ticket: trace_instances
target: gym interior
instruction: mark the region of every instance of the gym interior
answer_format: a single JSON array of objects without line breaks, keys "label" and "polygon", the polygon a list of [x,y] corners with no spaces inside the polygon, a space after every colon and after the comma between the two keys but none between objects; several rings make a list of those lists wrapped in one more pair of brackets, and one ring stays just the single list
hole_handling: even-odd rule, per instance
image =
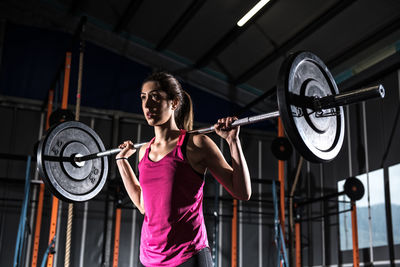
[{"label": "gym interior", "polygon": [[[75,182],[75,170],[80,176],[84,169],[77,165],[67,168],[64,163],[47,159],[55,128],[77,120],[90,129],[82,142],[88,153],[95,153],[117,147],[124,139],[137,143],[148,142],[155,134],[143,116],[140,99],[142,81],[155,70],[165,70],[176,76],[193,100],[195,129],[211,126],[221,117],[255,118],[255,122],[241,126],[240,138],[251,176],[252,195],[249,201],[234,200],[208,171],[205,176],[203,211],[214,266],[400,266],[400,125],[400,2],[395,0],[317,1],[270,0],[163,1],[157,0],[92,1],[60,0],[2,0],[0,4],[0,165],[0,266],[74,266],[139,267],[139,247],[143,215],[134,207],[123,186],[113,155],[102,156],[92,161],[100,164],[92,172],[100,177],[96,185],[70,193],[52,183],[65,175],[64,187]],[[208,134],[229,161],[229,146],[213,132]],[[256,6],[260,9],[243,24],[237,22]],[[139,163],[136,154],[129,160],[133,167]],[[85,144],[94,142],[98,145],[94,150]],[[74,133],[65,138],[71,141],[79,135]],[[299,81],[299,72],[307,77]]]}]

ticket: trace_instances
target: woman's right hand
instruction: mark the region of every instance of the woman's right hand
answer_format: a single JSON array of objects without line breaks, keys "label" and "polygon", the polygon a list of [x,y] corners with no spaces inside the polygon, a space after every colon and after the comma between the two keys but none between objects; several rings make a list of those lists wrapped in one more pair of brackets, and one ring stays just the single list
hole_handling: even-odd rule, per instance
[{"label": "woman's right hand", "polygon": [[129,140],[128,140],[119,145],[119,148],[122,149],[116,156],[116,158],[122,158],[120,157],[127,158],[128,158],[136,152],[136,150],[133,145],[133,143]]}]

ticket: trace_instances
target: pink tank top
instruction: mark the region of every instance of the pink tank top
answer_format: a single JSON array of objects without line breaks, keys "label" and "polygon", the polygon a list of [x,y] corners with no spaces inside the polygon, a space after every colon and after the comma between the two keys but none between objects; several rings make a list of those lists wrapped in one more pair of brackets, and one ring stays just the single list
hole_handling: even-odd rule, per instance
[{"label": "pink tank top", "polygon": [[184,262],[202,249],[208,247],[208,243],[202,208],[204,179],[197,173],[193,169],[184,157],[182,153],[181,147],[187,131],[181,130],[176,147],[158,162],[154,162],[149,159],[149,153],[151,145],[154,141],[154,137],[150,142],[142,159],[139,163],[139,178],[143,193],[145,212],[141,235],[140,258],[143,265],[148,266],[176,266]]}]

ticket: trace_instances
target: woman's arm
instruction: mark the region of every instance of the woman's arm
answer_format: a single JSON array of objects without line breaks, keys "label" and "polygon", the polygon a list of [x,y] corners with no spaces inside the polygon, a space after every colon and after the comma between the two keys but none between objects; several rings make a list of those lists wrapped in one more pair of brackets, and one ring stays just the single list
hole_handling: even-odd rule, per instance
[{"label": "woman's arm", "polygon": [[[135,205],[143,215],[145,211],[143,200],[143,195],[141,187],[139,182],[133,170],[128,161],[129,160],[121,159],[116,161],[124,186],[130,198]],[[133,147],[133,143],[129,141],[126,141],[119,147],[123,149],[118,155],[117,153],[116,159],[121,158],[129,158],[136,151]],[[139,157],[141,153],[143,146],[140,150]]]},{"label": "woman's arm", "polygon": [[233,197],[242,200],[249,200],[252,192],[250,176],[246,160],[243,153],[239,136],[239,127],[230,128],[230,125],[236,118],[225,118],[227,119],[222,119],[215,125],[216,133],[227,141],[230,151],[232,163],[232,167],[227,163],[221,152],[213,141],[209,137],[202,135],[197,138],[200,144],[201,149],[206,168],[208,168],[212,174],[224,187]]}]

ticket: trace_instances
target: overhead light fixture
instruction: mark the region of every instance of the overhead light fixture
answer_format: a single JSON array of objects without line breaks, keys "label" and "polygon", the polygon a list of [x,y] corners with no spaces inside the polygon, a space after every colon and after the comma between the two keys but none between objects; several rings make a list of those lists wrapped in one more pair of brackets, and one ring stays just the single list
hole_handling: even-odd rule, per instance
[{"label": "overhead light fixture", "polygon": [[241,27],[257,13],[261,8],[267,4],[270,0],[261,0],[248,12],[237,22],[237,26]]}]

